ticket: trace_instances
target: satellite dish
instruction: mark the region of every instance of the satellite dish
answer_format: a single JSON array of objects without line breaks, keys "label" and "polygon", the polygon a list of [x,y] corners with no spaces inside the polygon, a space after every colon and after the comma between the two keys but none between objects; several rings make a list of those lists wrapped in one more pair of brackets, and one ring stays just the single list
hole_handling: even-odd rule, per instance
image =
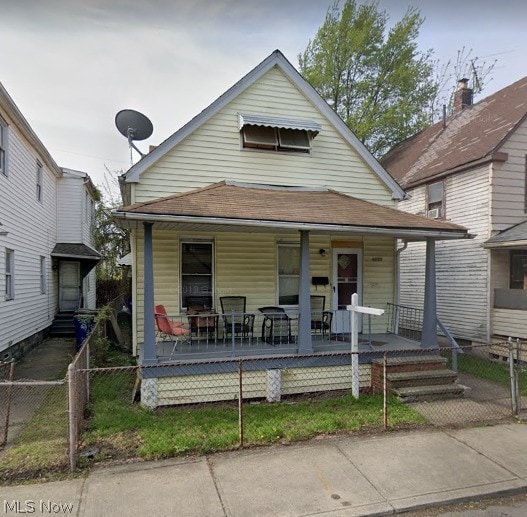
[{"label": "satellite dish", "polygon": [[151,136],[153,132],[153,126],[150,120],[143,114],[137,111],[129,109],[125,109],[118,112],[115,118],[115,124],[120,133],[128,139],[130,148],[135,149],[141,156],[145,156],[135,145],[133,141],[145,140]]}]

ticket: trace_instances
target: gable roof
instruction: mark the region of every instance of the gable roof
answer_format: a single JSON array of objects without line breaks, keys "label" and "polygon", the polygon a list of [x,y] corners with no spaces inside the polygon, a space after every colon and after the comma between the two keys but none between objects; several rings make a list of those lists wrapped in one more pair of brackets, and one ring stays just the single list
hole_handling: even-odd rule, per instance
[{"label": "gable roof", "polygon": [[516,82],[456,114],[447,118],[445,129],[442,121],[425,129],[396,146],[381,159],[381,163],[400,184],[404,189],[470,166],[508,158],[504,153],[498,153],[500,147],[527,115],[527,76]]},{"label": "gable roof", "polygon": [[404,192],[398,184],[373,156],[319,94],[314,89],[300,74],[279,50],[275,51],[200,113],[168,138],[129,169],[122,177],[125,182],[138,182],[142,173],[193,132],[275,66],[279,68],[284,74],[316,107],[331,123],[339,133],[362,158],[392,193],[395,200],[404,198]]},{"label": "gable roof", "polygon": [[39,154],[40,157],[53,173],[58,177],[62,177],[62,171],[42,142],[31,127],[28,122],[4,87],[0,81],[0,106],[12,120],[19,130]]},{"label": "gable roof", "polygon": [[428,233],[445,238],[459,238],[468,237],[467,230],[460,226],[442,221],[430,219],[366,201],[326,188],[296,187],[283,187],[223,181],[202,188],[124,207],[112,213],[123,227],[126,221],[147,221],[163,223],[205,224],[226,225],[232,231],[233,226],[248,226],[268,228],[299,229],[326,231],[343,231],[397,235],[401,234],[422,237]]}]

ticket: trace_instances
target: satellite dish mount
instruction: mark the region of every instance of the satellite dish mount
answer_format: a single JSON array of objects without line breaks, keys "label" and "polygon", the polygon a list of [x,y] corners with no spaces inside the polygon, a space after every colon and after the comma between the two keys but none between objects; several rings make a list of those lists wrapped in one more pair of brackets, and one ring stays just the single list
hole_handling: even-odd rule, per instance
[{"label": "satellite dish mount", "polygon": [[143,114],[134,110],[128,109],[119,111],[115,118],[115,124],[120,133],[127,138],[129,144],[130,152],[132,148],[143,157],[144,155],[133,142],[144,140],[150,137],[153,131],[153,126],[150,120]]}]

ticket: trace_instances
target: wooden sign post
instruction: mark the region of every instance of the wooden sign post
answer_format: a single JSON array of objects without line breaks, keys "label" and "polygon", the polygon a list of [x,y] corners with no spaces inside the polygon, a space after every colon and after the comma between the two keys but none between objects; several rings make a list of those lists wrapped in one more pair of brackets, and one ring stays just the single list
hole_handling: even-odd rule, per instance
[{"label": "wooden sign post", "polygon": [[358,294],[354,293],[351,298],[351,305],[347,306],[347,308],[350,312],[351,324],[351,355],[352,377],[352,394],[355,399],[359,399],[359,369],[358,346],[358,313],[380,316],[386,312],[382,309],[359,306],[358,303]]}]

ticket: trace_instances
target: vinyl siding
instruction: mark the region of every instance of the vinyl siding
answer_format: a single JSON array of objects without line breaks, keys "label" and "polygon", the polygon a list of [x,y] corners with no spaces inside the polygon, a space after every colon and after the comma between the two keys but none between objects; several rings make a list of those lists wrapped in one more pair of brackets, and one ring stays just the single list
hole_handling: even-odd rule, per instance
[{"label": "vinyl siding", "polygon": [[59,182],[58,191],[58,203],[57,207],[58,213],[58,242],[73,243],[78,243],[83,242],[80,230],[83,221],[82,217],[84,204],[83,194],[82,179],[75,177],[68,177],[64,176]]},{"label": "vinyl siding", "polygon": [[[157,406],[226,400],[237,400],[239,391],[239,373],[222,373],[176,377],[165,377],[157,379]],[[352,375],[351,366],[341,366],[302,368],[289,368],[281,370],[281,394],[286,395],[333,390],[350,389]],[[267,371],[249,371],[243,373],[243,398],[266,398],[268,390],[268,384]],[[371,384],[370,365],[359,365],[359,388],[369,388]]]},{"label": "vinyl siding", "polygon": [[508,154],[508,159],[504,162],[497,162],[493,165],[491,177],[491,231],[495,232],[504,230],[525,220],[526,216],[524,207],[525,199],[526,171],[527,143],[527,121],[524,121],[511,135],[499,150]]},{"label": "vinyl siding", "polygon": [[[485,166],[447,177],[445,185],[445,202],[446,218],[450,221],[467,227],[470,233],[475,235],[474,239],[459,241],[436,241],[437,306],[439,317],[453,335],[458,338],[480,340],[487,340],[488,336],[489,258],[488,251],[481,247],[482,243],[489,238],[489,167]],[[408,249],[401,253],[401,289],[400,304],[423,308],[424,287],[425,243],[409,243]],[[425,209],[425,186],[420,186],[410,191],[412,199],[398,203],[400,209],[416,213]]]},{"label": "vinyl siding", "polygon": [[[132,201],[139,202],[154,199],[174,193],[186,191],[227,179],[250,182],[281,185],[326,186],[366,200],[392,206],[391,192],[317,109],[296,88],[279,70],[275,67],[226,106],[142,174],[140,183],[132,184]],[[311,154],[279,153],[241,149],[237,115],[240,112],[255,113],[316,121],[322,125],[322,131],[314,140]]]},{"label": "vinyl siding", "polygon": [[493,333],[499,336],[527,339],[527,311],[520,310],[498,309],[492,309]]},{"label": "vinyl siding", "polygon": [[[49,326],[54,315],[57,302],[50,255],[56,241],[57,233],[57,177],[43,164],[43,179],[42,202],[36,200],[36,162],[45,163],[8,118],[2,113],[9,124],[8,156],[8,178],[0,173],[0,221],[8,235],[0,237],[0,351],[40,331]],[[14,249],[14,300],[5,301],[5,248]],[[40,256],[46,257],[46,293],[41,295],[40,280]]]},{"label": "vinyl siding", "polygon": [[[277,305],[277,261],[276,249],[279,242],[299,242],[299,238],[293,234],[280,236],[264,233],[241,233],[220,232],[214,235],[195,233],[191,235],[168,231],[153,231],[154,287],[155,303],[164,305],[169,315],[180,314],[179,297],[179,243],[186,238],[207,238],[214,241],[214,264],[215,274],[214,285],[216,310],[220,312],[220,296],[242,295],[247,297],[247,310],[254,313],[260,306]],[[394,240],[390,238],[367,238],[363,240],[363,304],[386,309],[386,303],[394,301]],[[337,243],[333,247],[343,247],[342,237],[333,239],[328,235],[310,235],[310,276],[327,276],[332,279],[332,242]],[[143,341],[143,232],[134,232],[134,247],[136,254],[133,282],[137,292],[135,302],[137,321],[136,344]],[[332,290],[330,286],[311,286],[311,294],[326,295],[326,308],[332,308]],[[386,316],[372,319],[372,332],[386,332]],[[322,257],[318,251],[322,248],[326,249],[326,256]],[[362,239],[354,235],[354,241]]]}]

